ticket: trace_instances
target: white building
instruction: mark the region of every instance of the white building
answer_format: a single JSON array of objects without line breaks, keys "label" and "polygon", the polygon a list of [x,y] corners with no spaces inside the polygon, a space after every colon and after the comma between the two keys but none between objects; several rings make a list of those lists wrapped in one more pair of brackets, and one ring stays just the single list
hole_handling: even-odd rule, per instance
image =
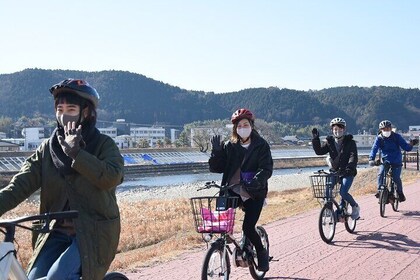
[{"label": "white building", "polygon": [[420,125],[416,125],[418,126],[409,126],[408,136],[411,138],[418,137],[420,137]]},{"label": "white building", "polygon": [[27,128],[23,128],[21,133],[24,138],[24,145],[23,149],[26,151],[30,150],[34,150],[42,143],[45,138],[44,132],[44,128],[42,127],[31,127]]},{"label": "white building", "polygon": [[165,138],[165,129],[162,127],[131,127],[130,130],[130,137],[131,135],[133,141],[137,142],[142,139],[146,139],[151,147],[154,147],[159,140],[163,142],[164,142]]},{"label": "white building", "polygon": [[364,131],[363,134],[357,134],[353,135],[353,138],[356,142],[358,148],[371,148],[376,138],[376,135],[371,135]]},{"label": "white building", "polygon": [[170,129],[170,137],[171,143],[176,143],[174,142],[178,139],[181,132],[180,130],[176,129],[172,129],[174,128]]},{"label": "white building", "polygon": [[98,129],[101,133],[109,136],[110,137],[114,139],[116,136],[117,138],[117,128],[115,127],[109,127],[107,128],[98,128]]},{"label": "white building", "polygon": [[119,148],[120,149],[126,149],[131,148],[133,147],[132,138],[130,135],[119,135],[114,138],[114,140],[116,144]]}]

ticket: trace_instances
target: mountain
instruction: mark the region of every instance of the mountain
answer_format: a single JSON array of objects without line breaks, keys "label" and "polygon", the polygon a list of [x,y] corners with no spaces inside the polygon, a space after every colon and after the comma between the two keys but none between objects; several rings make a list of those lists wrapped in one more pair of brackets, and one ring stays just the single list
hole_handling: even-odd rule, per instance
[{"label": "mountain", "polygon": [[195,121],[217,119],[228,119],[233,111],[243,106],[253,110],[257,117],[269,122],[281,122],[304,126],[314,124],[324,124],[334,117],[340,116],[347,120],[349,128],[354,131],[364,129],[375,131],[380,120],[389,119],[400,129],[407,130],[409,125],[420,125],[420,89],[408,89],[382,86],[366,88],[360,87],[339,87],[313,91],[301,91],[289,89],[269,88],[252,88],[230,93],[218,94],[200,91],[190,91],[148,78],[142,75],[124,71],[107,71],[93,72],[66,70],[27,69],[16,73],[0,75],[0,116],[16,119],[22,116],[32,117],[36,116],[53,117],[52,98],[48,90],[54,84],[67,78],[77,78],[84,79],[97,89],[101,97],[98,113],[100,121],[114,121],[118,118],[123,118],[132,123],[145,124],[183,125]]}]

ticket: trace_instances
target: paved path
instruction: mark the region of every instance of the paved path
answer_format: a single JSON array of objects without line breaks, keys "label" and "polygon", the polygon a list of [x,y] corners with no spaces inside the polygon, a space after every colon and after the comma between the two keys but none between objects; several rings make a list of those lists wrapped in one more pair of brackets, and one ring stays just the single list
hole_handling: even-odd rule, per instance
[{"label": "paved path", "polygon": [[[266,275],[266,279],[405,279],[420,279],[420,178],[416,183],[405,186],[406,201],[400,205],[400,212],[393,212],[391,206],[386,207],[386,218],[381,218],[379,214],[379,205],[373,195],[364,196],[357,199],[361,207],[361,218],[358,222],[355,234],[349,234],[342,223],[337,224],[336,233],[333,242],[329,245],[322,241],[318,232],[317,224],[319,209],[271,223],[265,226],[270,238],[270,253],[276,261],[270,263],[270,270]],[[205,253],[205,244],[203,249],[183,254],[176,260],[150,267],[140,268],[137,272],[126,275],[131,279],[170,279],[175,280],[200,279],[201,264]],[[232,267],[231,279],[252,279],[247,269]]]}]

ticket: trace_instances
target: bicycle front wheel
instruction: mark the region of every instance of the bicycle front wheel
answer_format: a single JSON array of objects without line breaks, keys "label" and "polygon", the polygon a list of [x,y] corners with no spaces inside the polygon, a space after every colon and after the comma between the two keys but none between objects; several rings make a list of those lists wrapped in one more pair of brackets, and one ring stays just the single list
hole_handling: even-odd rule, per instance
[{"label": "bicycle front wheel", "polygon": [[[255,251],[255,249],[253,253],[254,259],[253,264],[249,266],[249,270],[252,277],[257,280],[262,279],[263,279],[266,273],[267,272],[259,271],[256,266],[257,262],[257,255]],[[256,226],[256,231],[260,237],[263,247],[267,250],[267,254],[269,254],[269,242],[268,235],[264,228],[261,226]]]},{"label": "bicycle front wheel", "polygon": [[332,206],[331,206],[327,204],[323,206],[320,213],[319,220],[319,232],[321,237],[324,242],[329,243],[333,240],[335,233],[336,224],[336,220],[334,216],[334,212]]},{"label": "bicycle front wheel", "polygon": [[385,188],[384,189],[380,191],[379,199],[380,205],[380,215],[381,217],[385,217],[385,210],[386,204],[388,201],[388,190],[389,189]]},{"label": "bicycle front wheel", "polygon": [[394,190],[394,200],[392,204],[392,207],[393,211],[398,212],[399,201],[399,197],[398,193],[395,188],[395,186],[392,186]]},{"label": "bicycle front wheel", "polygon": [[214,242],[208,250],[203,263],[202,270],[202,275],[201,279],[204,280],[213,279],[228,280],[230,272],[230,265],[228,253],[225,246],[223,242]]},{"label": "bicycle front wheel", "polygon": [[[353,220],[350,215],[346,215],[345,220],[345,227],[346,229],[349,233],[353,233],[355,231],[356,225],[357,220]],[[349,203],[346,203],[346,207],[347,209],[346,213],[350,213],[351,211],[351,207]]]}]

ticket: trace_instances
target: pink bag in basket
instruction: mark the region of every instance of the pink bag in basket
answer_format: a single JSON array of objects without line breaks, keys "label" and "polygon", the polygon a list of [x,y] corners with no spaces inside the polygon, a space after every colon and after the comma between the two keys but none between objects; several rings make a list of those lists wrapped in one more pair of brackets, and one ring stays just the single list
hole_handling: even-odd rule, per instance
[{"label": "pink bag in basket", "polygon": [[203,233],[233,233],[233,229],[235,216],[235,208],[230,208],[225,211],[215,211],[213,212],[206,208],[201,208],[201,214],[203,221],[202,225],[198,226],[198,232]]}]

